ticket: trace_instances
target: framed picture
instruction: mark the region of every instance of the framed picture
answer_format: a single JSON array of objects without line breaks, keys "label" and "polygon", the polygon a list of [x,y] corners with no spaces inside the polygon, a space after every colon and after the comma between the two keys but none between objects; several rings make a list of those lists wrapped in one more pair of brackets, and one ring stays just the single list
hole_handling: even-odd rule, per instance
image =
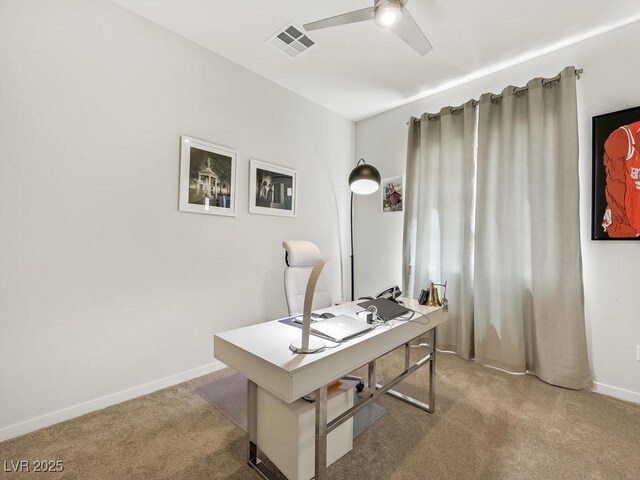
[{"label": "framed picture", "polygon": [[249,208],[250,213],[296,217],[296,170],[271,164],[254,159],[250,159]]},{"label": "framed picture", "polygon": [[593,157],[592,226],[592,240],[640,240],[640,106],[629,109],[593,117],[592,153]]},{"label": "framed picture", "polygon": [[179,199],[179,211],[216,215],[236,216],[236,167],[238,153],[231,149],[186,136],[181,136],[181,143]]},{"label": "framed picture", "polygon": [[382,197],[382,213],[394,213],[403,211],[404,175],[391,177],[382,179],[381,187]]}]

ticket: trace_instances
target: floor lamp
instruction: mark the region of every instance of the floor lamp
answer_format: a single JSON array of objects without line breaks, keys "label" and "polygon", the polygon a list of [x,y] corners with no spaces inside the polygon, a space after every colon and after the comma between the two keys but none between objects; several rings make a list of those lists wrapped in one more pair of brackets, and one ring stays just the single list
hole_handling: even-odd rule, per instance
[{"label": "floor lamp", "polygon": [[354,194],[360,194],[364,195],[373,193],[377,191],[381,182],[381,177],[379,171],[371,165],[366,163],[364,159],[360,158],[355,167],[351,172],[349,176],[349,184],[351,192],[350,223],[351,255],[350,254],[351,264],[351,300],[355,301],[354,276],[354,223],[353,219],[354,207]]}]

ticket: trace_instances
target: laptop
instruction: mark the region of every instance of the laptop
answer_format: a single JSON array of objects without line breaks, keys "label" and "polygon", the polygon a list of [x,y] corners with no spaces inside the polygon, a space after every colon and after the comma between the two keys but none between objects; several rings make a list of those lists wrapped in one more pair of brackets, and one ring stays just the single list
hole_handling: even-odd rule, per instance
[{"label": "laptop", "polygon": [[365,309],[372,305],[376,307],[378,317],[384,321],[387,321],[396,318],[409,312],[407,308],[391,300],[384,298],[379,298],[372,300],[358,303],[359,306]]},{"label": "laptop", "polygon": [[341,342],[347,340],[372,329],[375,326],[367,323],[366,318],[356,318],[344,315],[340,315],[334,317],[314,322],[311,326],[310,332],[319,336],[328,338],[337,342]]}]

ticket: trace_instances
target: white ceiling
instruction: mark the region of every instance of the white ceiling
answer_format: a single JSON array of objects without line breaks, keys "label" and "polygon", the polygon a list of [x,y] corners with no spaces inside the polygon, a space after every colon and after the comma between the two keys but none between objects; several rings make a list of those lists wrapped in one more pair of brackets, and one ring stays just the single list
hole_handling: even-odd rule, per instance
[{"label": "white ceiling", "polygon": [[559,42],[570,43],[616,26],[640,20],[640,2],[634,0],[585,0],[537,0],[533,2],[519,0],[411,0],[407,7],[435,48],[422,58],[392,33],[377,27],[372,21],[309,32],[309,36],[317,44],[304,54],[291,58],[264,42],[288,22],[300,27],[305,23],[373,5],[373,0],[113,0],[119,4],[345,117],[357,120],[408,102],[444,87],[538,54]]}]

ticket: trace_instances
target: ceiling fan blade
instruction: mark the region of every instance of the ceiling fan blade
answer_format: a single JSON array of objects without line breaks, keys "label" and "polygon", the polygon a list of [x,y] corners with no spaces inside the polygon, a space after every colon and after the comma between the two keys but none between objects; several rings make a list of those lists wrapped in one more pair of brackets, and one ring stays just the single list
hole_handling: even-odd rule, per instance
[{"label": "ceiling fan blade", "polygon": [[373,7],[363,9],[359,10],[321,20],[303,25],[306,31],[310,31],[330,27],[353,23],[369,20],[373,20],[375,11]]},{"label": "ceiling fan blade", "polygon": [[403,9],[403,13],[398,23],[391,27],[391,30],[418,53],[423,56],[430,52],[433,48],[428,40],[407,9]]}]

